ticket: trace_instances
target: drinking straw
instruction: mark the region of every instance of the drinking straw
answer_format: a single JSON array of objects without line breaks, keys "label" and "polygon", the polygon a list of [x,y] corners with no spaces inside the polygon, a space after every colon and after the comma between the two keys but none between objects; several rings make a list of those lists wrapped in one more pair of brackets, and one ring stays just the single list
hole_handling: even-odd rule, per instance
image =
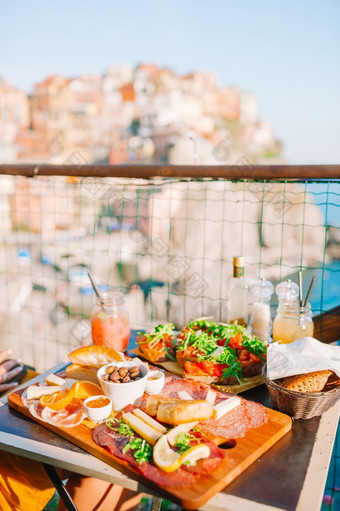
[{"label": "drinking straw", "polygon": [[88,270],[88,276],[91,282],[93,288],[96,295],[100,301],[101,305],[104,306],[104,301],[94,280],[91,274],[90,270]]},{"label": "drinking straw", "polygon": [[308,289],[304,303],[304,308],[307,305],[312,289],[315,282],[315,276],[313,276]]},{"label": "drinking straw", "polygon": [[302,277],[302,271],[300,270],[298,274],[299,293],[299,302],[301,308],[303,305],[303,294]]}]

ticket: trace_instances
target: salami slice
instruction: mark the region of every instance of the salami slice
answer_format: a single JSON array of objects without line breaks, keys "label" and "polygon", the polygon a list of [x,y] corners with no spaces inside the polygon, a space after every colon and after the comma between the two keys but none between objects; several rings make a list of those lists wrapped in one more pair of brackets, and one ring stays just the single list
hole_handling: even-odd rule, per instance
[{"label": "salami slice", "polygon": [[268,412],[265,407],[258,403],[251,401],[246,401],[246,403],[251,422],[250,423],[250,428],[256,428],[266,423],[268,419]]},{"label": "salami slice", "polygon": [[242,400],[242,403],[221,417],[217,420],[213,419],[209,419],[199,423],[202,432],[208,435],[208,436],[221,437],[226,439],[242,437],[246,435],[251,426],[251,418],[245,400]]}]

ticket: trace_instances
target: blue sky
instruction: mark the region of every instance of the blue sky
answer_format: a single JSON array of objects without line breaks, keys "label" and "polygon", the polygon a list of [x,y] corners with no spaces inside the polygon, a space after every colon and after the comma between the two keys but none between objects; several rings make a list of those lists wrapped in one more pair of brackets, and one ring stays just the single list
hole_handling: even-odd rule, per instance
[{"label": "blue sky", "polygon": [[216,70],[221,85],[235,85],[255,93],[258,97],[260,117],[272,123],[277,138],[283,140],[288,163],[340,163],[340,0],[334,0],[238,0],[60,0],[56,2],[32,0],[0,0],[0,75],[12,84],[30,91],[33,84],[48,74],[57,72],[70,76],[85,72],[103,72],[110,64],[123,63],[153,62],[170,67],[179,74],[198,69]]}]

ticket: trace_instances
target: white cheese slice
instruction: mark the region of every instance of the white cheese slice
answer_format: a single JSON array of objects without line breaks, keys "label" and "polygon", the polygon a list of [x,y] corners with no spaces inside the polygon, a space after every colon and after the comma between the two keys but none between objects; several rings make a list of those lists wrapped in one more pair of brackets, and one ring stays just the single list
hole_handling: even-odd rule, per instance
[{"label": "white cheese slice", "polygon": [[224,346],[220,346],[216,348],[210,355],[216,356],[219,355],[225,351],[225,347]]},{"label": "white cheese slice", "polygon": [[143,438],[153,446],[162,435],[163,434],[153,428],[140,419],[132,413],[128,412],[122,416],[124,422],[127,424]]},{"label": "white cheese slice", "polygon": [[185,391],[179,391],[178,394],[179,398],[183,400],[191,400],[193,399],[191,395]]},{"label": "white cheese slice", "polygon": [[49,395],[60,391],[62,387],[60,386],[52,385],[54,386],[42,386],[32,385],[27,388],[27,398],[28,400],[35,399],[40,399],[41,397],[45,395]]},{"label": "white cheese slice", "polygon": [[133,410],[133,414],[136,416],[152,428],[161,433],[161,434],[165,434],[167,431],[167,429],[147,414],[141,410],[137,408]]},{"label": "white cheese slice", "polygon": [[214,406],[213,407],[213,419],[217,420],[218,419],[236,407],[240,405],[241,401],[241,398],[237,396],[233,396],[233,397],[227,399],[221,402]]},{"label": "white cheese slice", "polygon": [[60,386],[64,384],[65,384],[65,379],[61,378],[57,376],[52,373],[45,378],[47,384],[51,386],[56,386],[54,385]]},{"label": "white cheese slice", "polygon": [[216,391],[215,391],[211,388],[209,388],[206,398],[207,402],[208,401],[213,407],[216,399]]},{"label": "white cheese slice", "polygon": [[176,442],[176,440],[179,435],[186,434],[198,424],[198,420],[193,422],[189,422],[184,424],[181,424],[175,427],[166,434],[167,439],[169,444],[172,446],[174,446]]}]

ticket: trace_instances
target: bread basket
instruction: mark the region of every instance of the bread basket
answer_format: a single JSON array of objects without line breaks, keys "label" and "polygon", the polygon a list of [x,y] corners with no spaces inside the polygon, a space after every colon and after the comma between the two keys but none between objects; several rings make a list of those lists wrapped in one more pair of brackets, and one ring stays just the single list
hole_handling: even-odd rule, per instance
[{"label": "bread basket", "polygon": [[336,403],[340,397],[340,387],[325,392],[315,393],[306,393],[289,390],[279,385],[274,381],[267,378],[266,364],[262,370],[262,375],[270,394],[274,406],[280,411],[287,414],[296,419],[309,419],[316,416],[320,416]]}]

